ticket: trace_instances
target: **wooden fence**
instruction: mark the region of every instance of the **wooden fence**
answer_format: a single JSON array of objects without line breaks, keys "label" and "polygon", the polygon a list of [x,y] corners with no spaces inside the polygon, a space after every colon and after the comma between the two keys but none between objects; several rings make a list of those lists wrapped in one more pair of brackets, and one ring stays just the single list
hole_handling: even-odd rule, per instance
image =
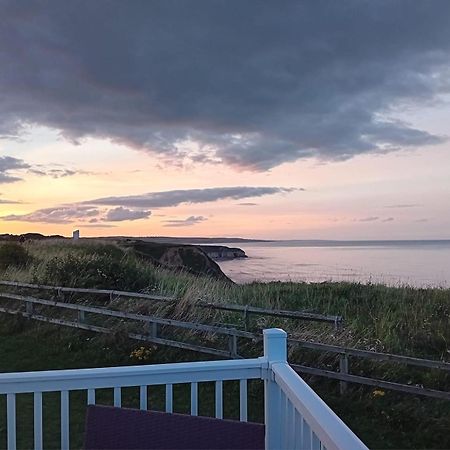
[{"label": "wooden fence", "polygon": [[[343,323],[343,316],[317,314],[307,311],[291,311],[267,309],[259,308],[255,307],[221,303],[220,304],[199,301],[193,306],[203,308],[243,313],[246,330],[248,327],[248,323],[250,315],[261,315],[286,318],[300,320],[323,322],[332,324],[337,328],[341,327]],[[55,291],[60,297],[64,293],[79,293],[97,295],[109,295],[110,299],[122,297],[156,301],[159,302],[174,302],[178,300],[176,297],[162,296],[154,294],[137,293],[125,291],[100,289],[79,288],[42,285],[10,281],[0,281],[0,285],[12,287]]]},{"label": "wooden fence", "polygon": [[[0,312],[21,316],[40,321],[96,332],[109,334],[114,333],[114,329],[91,324],[86,315],[91,314],[141,322],[146,323],[146,333],[127,332],[129,338],[223,357],[234,358],[243,358],[239,353],[239,339],[250,339],[255,342],[259,342],[263,339],[261,334],[241,330],[234,328],[182,321],[150,315],[145,315],[109,309],[102,307],[70,303],[22,295],[7,293],[0,293],[0,298],[21,302],[25,304],[25,310],[0,307]],[[354,357],[379,361],[384,361],[418,367],[450,372],[450,363],[446,362],[364,350],[306,341],[290,338],[287,344],[292,347],[299,347],[327,353],[337,354],[340,358],[340,371],[338,372],[292,363],[292,366],[296,372],[339,380],[342,394],[347,388],[347,383],[353,383],[367,385],[419,395],[450,400],[450,392],[436,390],[418,386],[398,383],[350,374],[349,357]],[[228,344],[228,349],[208,347],[164,337],[161,332],[160,326],[166,326],[190,330],[194,332],[203,332],[225,337]],[[76,311],[77,315],[76,320],[69,320],[37,314],[34,309],[34,305],[41,305],[53,308]],[[0,282],[1,285],[20,287],[46,289],[59,289],[64,292],[92,293],[98,291],[102,294],[116,293],[121,296],[121,291],[96,290],[75,288],[59,288],[48,286],[44,287],[22,283]],[[143,295],[148,299],[153,296],[146,294],[126,293],[128,297],[139,298]]]}]

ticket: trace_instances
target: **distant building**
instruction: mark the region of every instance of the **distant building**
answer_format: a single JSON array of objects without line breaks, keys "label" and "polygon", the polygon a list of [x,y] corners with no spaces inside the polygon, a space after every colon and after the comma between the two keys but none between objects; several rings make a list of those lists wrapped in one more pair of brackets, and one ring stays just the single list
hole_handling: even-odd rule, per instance
[{"label": "distant building", "polygon": [[80,232],[79,230],[75,230],[74,232],[73,230],[73,240],[78,240],[80,237]]}]

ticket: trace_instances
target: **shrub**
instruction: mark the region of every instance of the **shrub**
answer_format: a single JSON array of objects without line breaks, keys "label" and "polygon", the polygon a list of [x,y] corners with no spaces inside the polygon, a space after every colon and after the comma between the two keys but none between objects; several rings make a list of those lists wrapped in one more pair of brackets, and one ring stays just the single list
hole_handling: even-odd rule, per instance
[{"label": "shrub", "polygon": [[133,258],[129,258],[115,259],[108,255],[77,255],[69,254],[64,256],[51,258],[46,264],[43,274],[33,281],[40,283],[45,283],[63,286],[72,286],[101,289],[110,289],[139,290],[153,286],[155,281],[152,275],[151,271],[143,269]]},{"label": "shrub", "polygon": [[10,266],[19,267],[23,267],[27,264],[30,259],[30,257],[26,249],[22,245],[15,243],[5,243],[0,246],[0,269],[5,269]]}]

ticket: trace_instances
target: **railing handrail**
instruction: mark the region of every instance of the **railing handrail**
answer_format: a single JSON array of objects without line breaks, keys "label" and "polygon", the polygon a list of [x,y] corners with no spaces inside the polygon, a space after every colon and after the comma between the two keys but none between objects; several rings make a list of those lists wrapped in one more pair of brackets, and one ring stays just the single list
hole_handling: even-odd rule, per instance
[{"label": "railing handrail", "polygon": [[329,450],[367,450],[366,446],[328,406],[287,363],[279,362],[271,365],[275,381],[280,387],[290,401],[303,417],[323,444]]},{"label": "railing handrail", "polygon": [[263,358],[249,359],[158,364],[154,365],[113,367],[55,370],[30,372],[0,373],[0,394],[16,393],[45,392],[68,390],[94,389],[112,387],[130,387],[128,386],[171,384],[214,381],[221,381],[244,379],[262,379],[262,370],[267,364]]}]

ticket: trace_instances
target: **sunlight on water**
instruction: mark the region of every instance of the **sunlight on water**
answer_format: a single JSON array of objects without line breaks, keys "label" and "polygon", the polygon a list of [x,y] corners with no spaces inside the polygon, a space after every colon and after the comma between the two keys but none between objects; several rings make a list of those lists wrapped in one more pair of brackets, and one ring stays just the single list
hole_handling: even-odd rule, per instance
[{"label": "sunlight on water", "polygon": [[315,246],[310,242],[283,242],[246,243],[226,244],[239,247],[246,251],[249,258],[218,262],[225,274],[238,283],[245,283],[255,281],[305,281],[309,282],[336,281],[348,281],[380,283],[391,285],[409,285],[417,287],[450,287],[450,241],[406,243],[365,243],[361,245],[354,243],[344,245],[334,244]]}]

